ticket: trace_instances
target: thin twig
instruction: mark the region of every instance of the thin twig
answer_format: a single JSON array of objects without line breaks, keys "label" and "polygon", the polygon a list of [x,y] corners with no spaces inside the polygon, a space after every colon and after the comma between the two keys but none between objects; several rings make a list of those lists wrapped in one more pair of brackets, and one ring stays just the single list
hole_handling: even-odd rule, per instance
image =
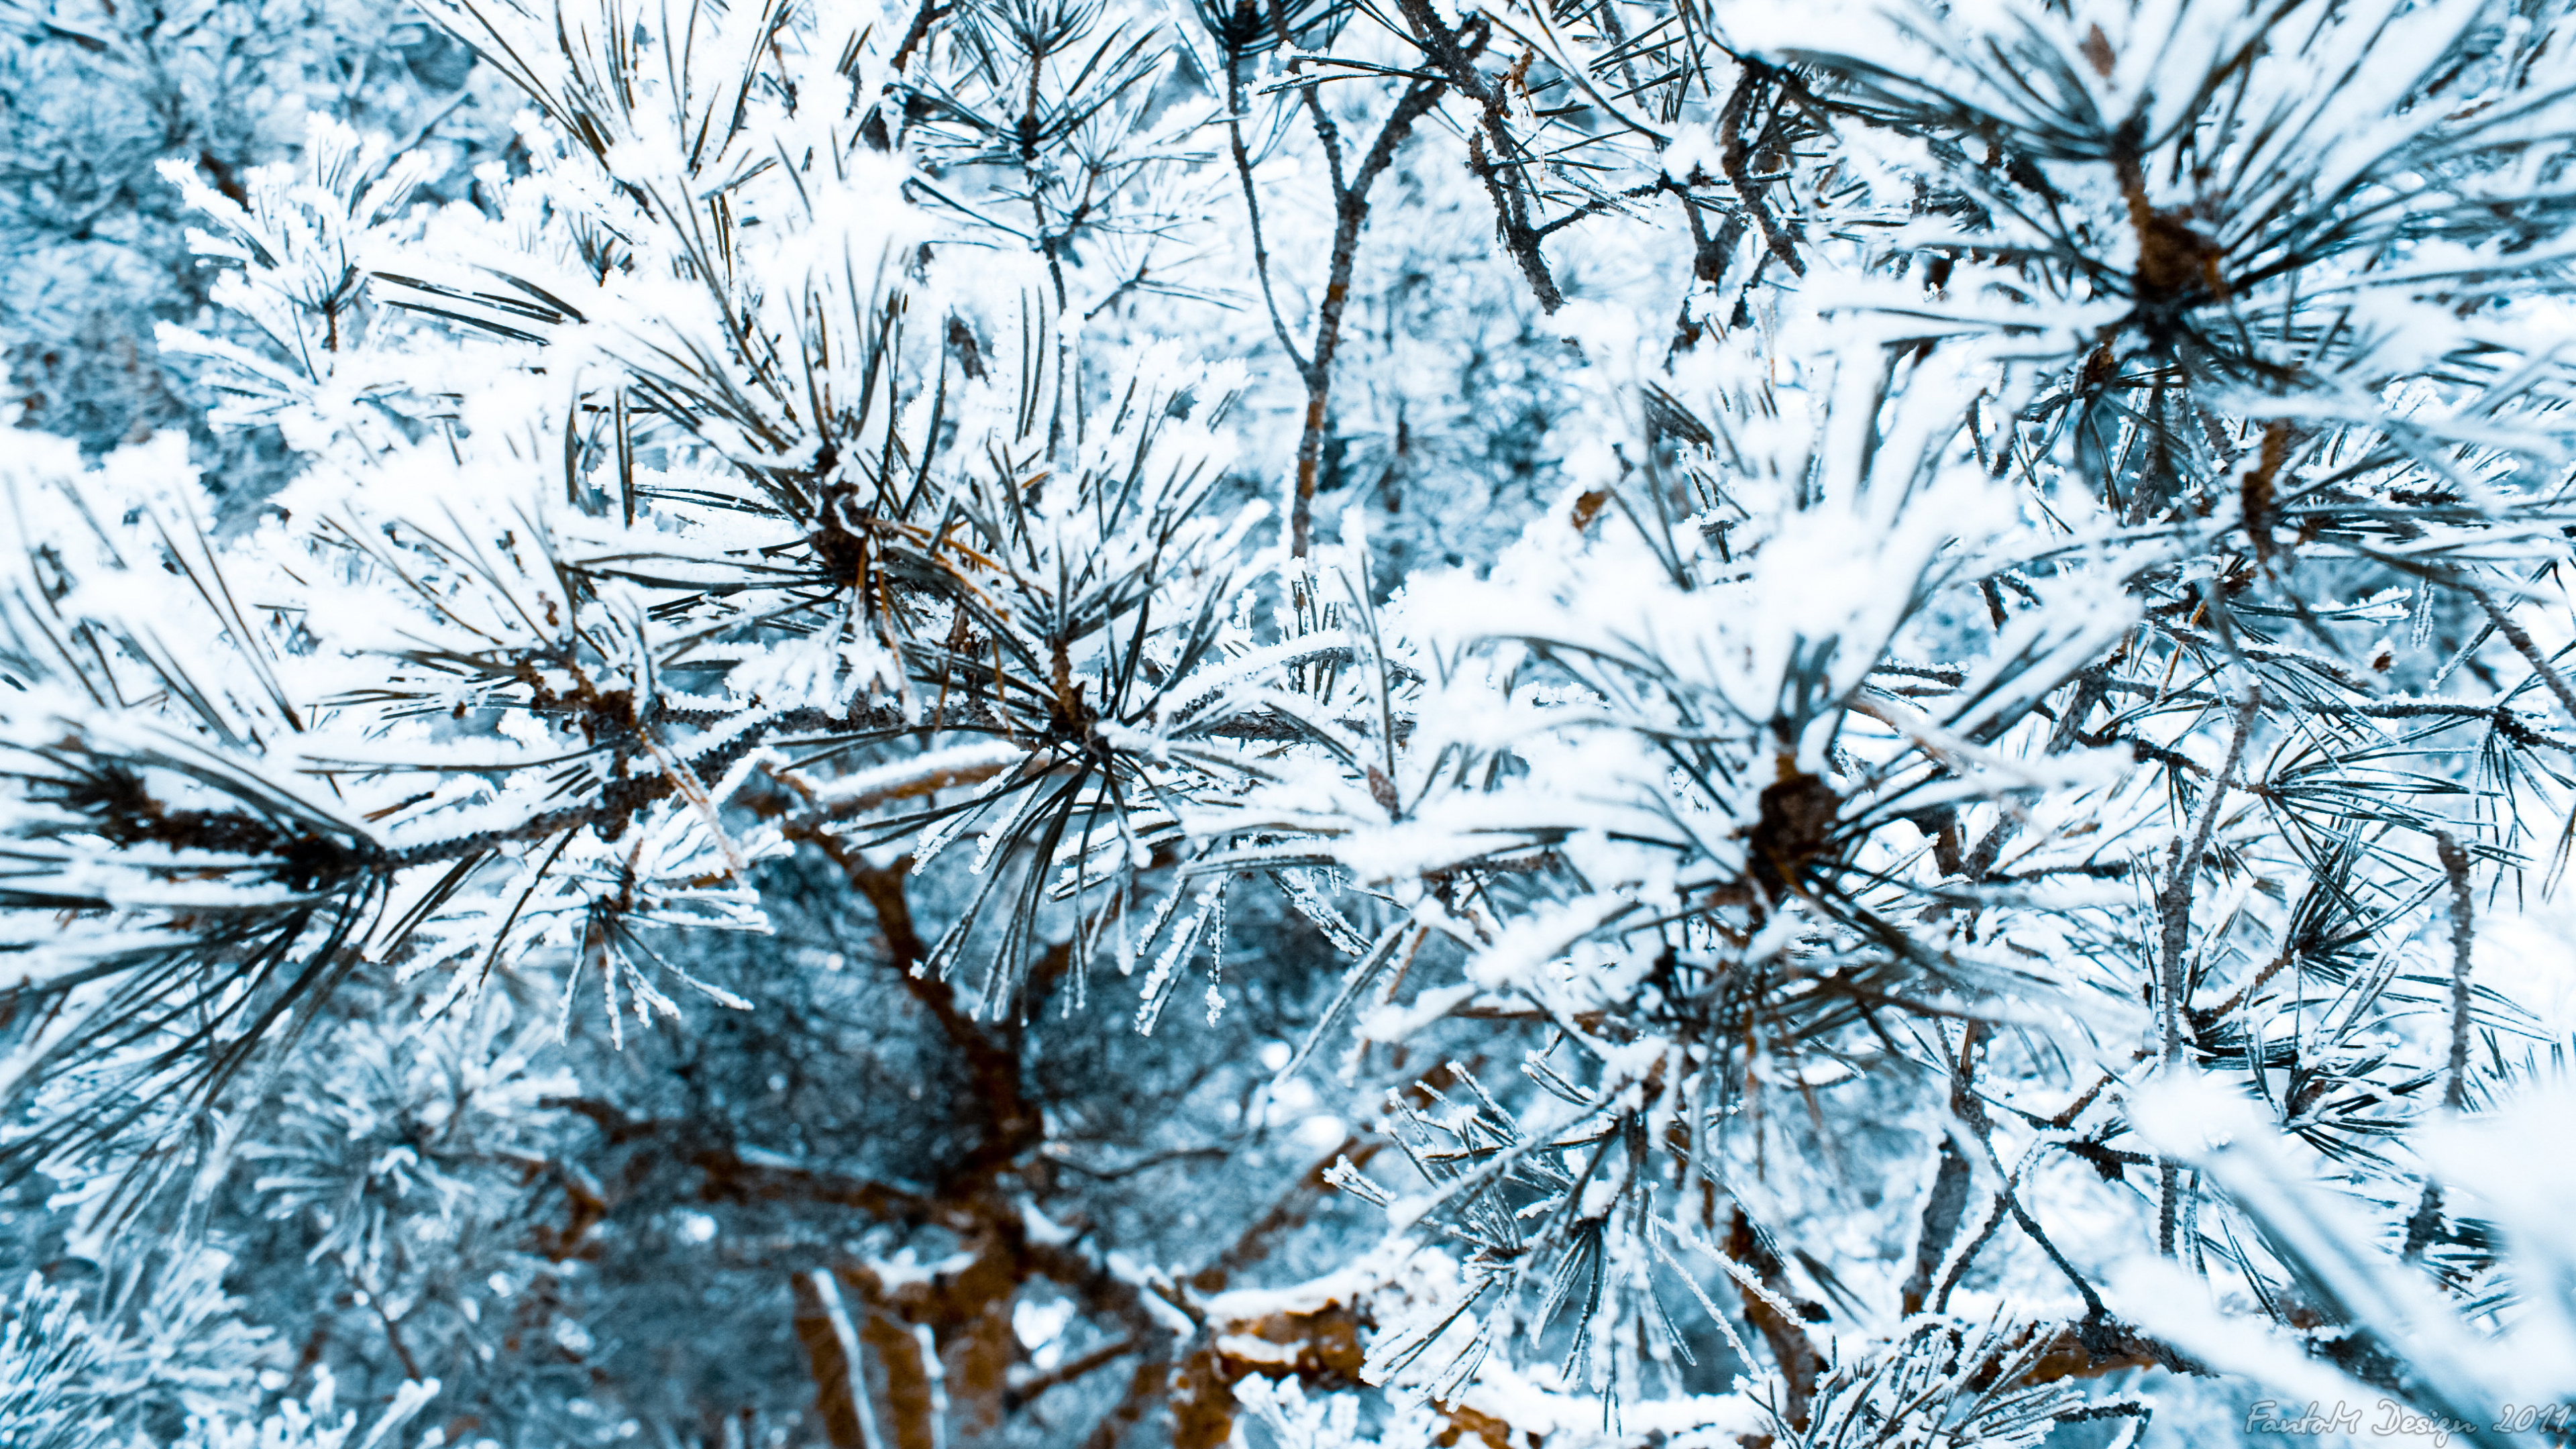
[{"label": "thin twig", "polygon": [[1328,414],[1333,359],[1336,354],[1360,235],[1368,216],[1368,191],[1390,163],[1417,120],[1435,106],[1446,86],[1439,81],[1418,81],[1409,87],[1385,122],[1371,148],[1347,186],[1337,186],[1335,235],[1327,286],[1319,308],[1311,362],[1305,370],[1309,401],[1298,451],[1295,490],[1291,505],[1290,529],[1292,557],[1306,557],[1311,546],[1312,508]]},{"label": "thin twig", "polygon": [[1744,210],[1752,217],[1771,252],[1800,277],[1806,270],[1794,247],[1762,201],[1762,189],[1752,183],[1748,163],[1749,149],[1741,136],[1741,117],[1764,82],[1770,77],[1767,68],[1749,65],[1719,116],[1720,167]]},{"label": "thin twig", "polygon": [[2238,711],[2236,726],[2224,763],[2212,780],[2186,844],[2182,838],[2175,839],[2169,855],[2167,880],[2159,901],[2162,929],[2160,960],[2161,1058],[2168,1067],[2179,1060],[2182,1050],[2183,961],[2188,946],[2191,907],[2196,877],[2214,832],[2228,783],[2235,777],[2261,703],[2261,690],[2250,688]]},{"label": "thin twig", "polygon": [[2470,977],[2474,939],[2474,902],[2469,875],[2470,861],[2462,845],[2449,832],[2435,832],[2436,851],[2447,876],[2453,957],[2450,1037],[2444,1105],[2455,1112],[2466,1105],[2466,1080],[2472,1007]]},{"label": "thin twig", "polygon": [[1006,1394],[1006,1405],[1015,1409],[1036,1399],[1052,1389],[1078,1380],[1122,1357],[1138,1351],[1143,1345],[1138,1338],[1132,1335],[1111,1342],[1032,1377]]},{"label": "thin twig", "polygon": [[1241,129],[1245,95],[1241,77],[1241,55],[1230,49],[1227,55],[1228,114],[1226,120],[1230,149],[1247,210],[1256,277],[1276,339],[1294,368],[1311,386],[1316,368],[1297,347],[1276,302],[1262,218],[1251,158]]},{"label": "thin twig", "polygon": [[1507,97],[1504,83],[1490,82],[1475,68],[1473,54],[1427,0],[1398,0],[1399,11],[1415,31],[1418,42],[1459,93],[1478,104],[1481,130],[1469,133],[1469,169],[1487,188],[1496,210],[1498,234],[1526,277],[1543,310],[1551,315],[1563,305],[1563,298],[1540,251],[1540,234],[1529,224],[1527,205],[1513,166],[1502,159],[1519,151],[1502,122]]},{"label": "thin twig", "polygon": [[2524,657],[2571,717],[2576,717],[2576,689],[2554,667],[2532,639],[2484,589],[2469,586],[2467,591],[2488,615],[2498,632],[2502,633],[2513,648]]},{"label": "thin twig", "polygon": [[[2452,972],[2453,990],[2449,1049],[2443,1105],[2446,1111],[2457,1112],[2466,1106],[2466,1082],[2472,1003],[2469,981],[2474,940],[2474,905],[2468,853],[2452,834],[2437,830],[2433,839],[2447,879],[2453,955]],[[2441,1233],[2443,1198],[2438,1184],[2427,1178],[2415,1210],[2409,1216],[2400,1258],[2415,1262]]]},{"label": "thin twig", "polygon": [[[1900,1311],[1908,1317],[1922,1311],[1932,1294],[1933,1282],[1957,1236],[1967,1205],[1972,1173],[1968,1157],[1960,1151],[1951,1133],[1945,1131],[1940,1137],[1933,1185],[1924,1205],[1913,1270],[1900,1291]],[[1968,1021],[1951,1075],[1950,1104],[1954,1116],[1973,1111],[1973,1080],[1977,1049],[1984,1023]]]},{"label": "thin twig", "polygon": [[[2229,781],[2235,776],[2247,746],[2262,698],[2259,688],[2249,687],[2241,707],[2226,758],[2210,785],[2191,832],[2188,848],[2177,838],[2170,855],[2167,881],[2159,901],[2162,929],[2159,998],[2162,1027],[2161,1058],[2165,1070],[2173,1070],[2181,1059],[2184,1024],[2185,966],[2194,885],[2213,834]],[[2158,1247],[2163,1256],[2173,1256],[2179,1188],[2179,1168],[2170,1159],[2160,1166]]]}]

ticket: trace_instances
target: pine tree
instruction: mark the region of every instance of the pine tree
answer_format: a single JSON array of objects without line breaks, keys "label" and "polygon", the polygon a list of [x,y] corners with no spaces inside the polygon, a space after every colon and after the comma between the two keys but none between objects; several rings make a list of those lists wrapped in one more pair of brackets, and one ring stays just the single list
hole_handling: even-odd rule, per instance
[{"label": "pine tree", "polygon": [[37,1268],[0,1350],[37,1442],[594,1444],[1872,1445],[2255,1441],[2311,1401],[2484,1444],[2563,1442],[2576,1381],[2560,1127],[2571,1013],[2543,952],[2576,818],[2566,612],[2576,8],[2506,0],[2000,0],[1974,5],[1000,0],[627,7],[618,0],[429,0],[428,14],[526,99],[512,148],[444,191],[441,155],[317,118],[294,157],[225,177],[165,159],[227,321],[160,335],[222,380],[214,436],[281,439],[294,474],[249,518],[176,431],[102,455],[24,430],[0,454],[0,942],[16,1265]]}]

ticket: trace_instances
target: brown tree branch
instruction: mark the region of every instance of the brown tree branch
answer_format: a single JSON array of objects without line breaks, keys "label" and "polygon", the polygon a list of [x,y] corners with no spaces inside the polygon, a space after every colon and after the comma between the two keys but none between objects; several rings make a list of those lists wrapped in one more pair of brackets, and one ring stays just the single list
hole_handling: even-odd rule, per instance
[{"label": "brown tree branch", "polygon": [[1755,1293],[1749,1285],[1738,1284],[1746,1321],[1762,1335],[1780,1374],[1786,1396],[1783,1417],[1793,1430],[1805,1430],[1817,1382],[1829,1363],[1798,1321],[1782,1313],[1771,1300],[1776,1298],[1796,1305],[1798,1301],[1788,1292],[1784,1265],[1765,1243],[1740,1204],[1734,1208],[1726,1248],[1727,1256],[1752,1269],[1770,1295]]},{"label": "brown tree branch", "polygon": [[862,1345],[832,1273],[818,1270],[794,1275],[791,1280],[795,1303],[794,1332],[807,1353],[810,1373],[817,1386],[816,1410],[832,1449],[883,1449],[866,1381]]},{"label": "brown tree branch", "polygon": [[[1333,359],[1337,352],[1360,236],[1368,215],[1368,192],[1406,139],[1416,121],[1435,106],[1446,86],[1438,81],[1420,79],[1407,88],[1348,185],[1335,183],[1336,226],[1326,288],[1318,313],[1311,361],[1303,370],[1308,389],[1307,409],[1297,455],[1296,487],[1290,508],[1291,557],[1305,558],[1311,546],[1312,508],[1328,416]],[[1313,104],[1319,128],[1330,125],[1318,100]],[[1338,144],[1331,143],[1338,173]]]},{"label": "brown tree branch", "polygon": [[1005,1407],[1012,1410],[1034,1401],[1053,1389],[1079,1380],[1121,1357],[1138,1352],[1142,1345],[1137,1338],[1128,1335],[1059,1364],[1056,1368],[1033,1375],[1011,1390],[1005,1398]]},{"label": "brown tree branch", "polygon": [[1752,182],[1748,165],[1749,148],[1741,136],[1741,118],[1769,77],[1768,68],[1749,64],[1720,114],[1718,130],[1721,169],[1745,212],[1751,216],[1771,252],[1800,277],[1806,271],[1794,247],[1763,202],[1763,189]]},{"label": "brown tree branch", "polygon": [[1084,1441],[1084,1449],[1115,1449],[1127,1431],[1144,1418],[1166,1395],[1169,1389],[1172,1363],[1167,1351],[1161,1355],[1149,1354],[1135,1369],[1126,1393],[1096,1424]]},{"label": "brown tree branch", "polygon": [[1303,1225],[1316,1203],[1332,1187],[1325,1176],[1346,1158],[1354,1169],[1362,1167],[1385,1145],[1384,1139],[1368,1140],[1354,1132],[1300,1176],[1261,1217],[1254,1220],[1229,1248],[1191,1278],[1191,1285],[1203,1294],[1222,1292],[1233,1274],[1266,1258],[1280,1235]]},{"label": "brown tree branch", "polygon": [[1398,9],[1415,33],[1415,40],[1455,89],[1478,105],[1480,130],[1469,134],[1469,169],[1486,187],[1495,207],[1498,234],[1522,271],[1542,309],[1551,314],[1563,306],[1563,298],[1540,251],[1541,234],[1529,224],[1527,203],[1511,162],[1521,151],[1502,122],[1507,98],[1502,84],[1487,80],[1474,66],[1474,52],[1481,50],[1488,30],[1480,29],[1472,47],[1462,41],[1427,0],[1398,0]]}]

